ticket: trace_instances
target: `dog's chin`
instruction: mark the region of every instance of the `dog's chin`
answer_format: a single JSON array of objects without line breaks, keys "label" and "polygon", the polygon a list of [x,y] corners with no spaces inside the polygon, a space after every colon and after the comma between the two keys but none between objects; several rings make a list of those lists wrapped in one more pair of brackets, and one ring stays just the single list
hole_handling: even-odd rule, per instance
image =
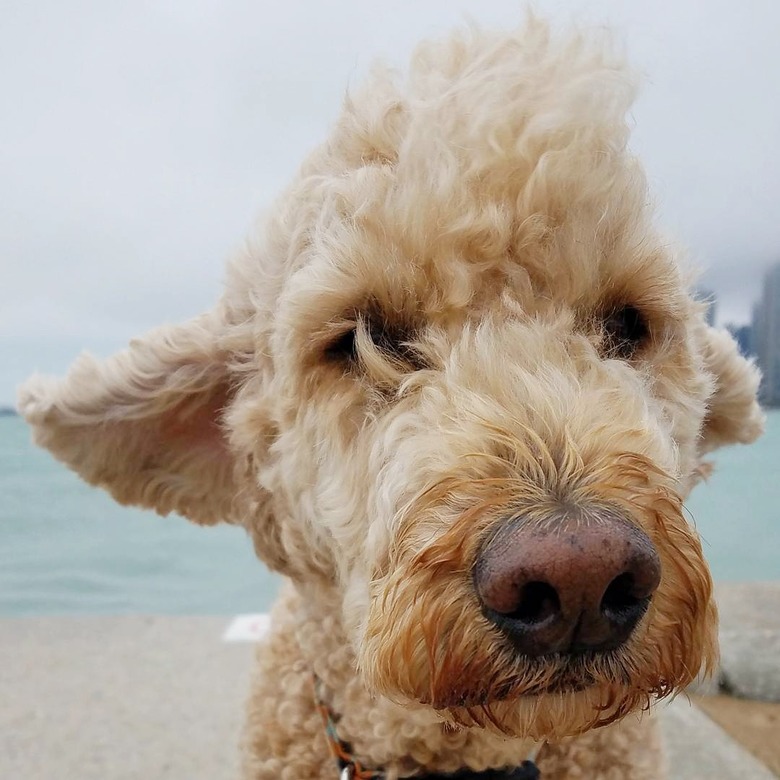
[{"label": "dog's chin", "polygon": [[402,706],[414,708],[420,715],[426,711],[435,719],[454,729],[479,729],[507,738],[550,740],[573,736],[613,723],[632,713],[647,710],[652,701],[669,695],[678,687],[676,682],[653,675],[632,678],[629,674],[630,660],[615,652],[610,663],[599,663],[597,659],[552,657],[548,659],[525,659],[531,663],[491,667],[489,675],[469,674],[470,669],[461,668],[446,678],[416,678],[414,690],[398,684],[410,680],[391,679],[381,690],[367,682],[374,692]]},{"label": "dog's chin", "polygon": [[648,693],[637,695],[637,691],[601,686],[594,684],[561,682],[543,691],[511,698],[475,701],[466,704],[437,709],[439,716],[452,727],[485,730],[509,738],[529,738],[541,741],[574,736],[614,723],[632,712],[648,709],[651,697]]},{"label": "dog's chin", "polygon": [[506,680],[502,686],[486,686],[482,689],[472,681],[468,687],[453,686],[450,690],[439,690],[437,700],[424,702],[435,709],[445,721],[456,727],[482,728],[509,737],[533,738],[542,740],[576,735],[614,722],[635,711],[646,709],[659,691],[636,687],[613,666],[611,675],[598,674],[586,658],[560,659],[552,658],[549,673],[540,672],[546,665],[542,662],[536,667],[537,675],[522,675]]},{"label": "dog's chin", "polygon": [[436,700],[426,702],[438,709],[457,707],[478,707],[491,706],[498,702],[510,702],[538,697],[555,696],[559,698],[574,695],[593,688],[607,687],[613,690],[631,684],[618,653],[592,654],[584,653],[571,656],[556,654],[538,657],[500,675],[501,682],[481,686],[478,681],[464,675],[450,688],[438,688]]}]

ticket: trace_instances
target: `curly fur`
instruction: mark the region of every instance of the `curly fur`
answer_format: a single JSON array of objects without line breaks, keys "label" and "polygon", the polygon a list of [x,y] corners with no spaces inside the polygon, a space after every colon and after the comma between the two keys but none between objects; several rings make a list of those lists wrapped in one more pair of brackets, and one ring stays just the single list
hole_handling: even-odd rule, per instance
[{"label": "curly fur", "polygon": [[[710,577],[697,534],[684,517],[683,500],[704,469],[703,454],[723,444],[753,441],[763,421],[756,401],[757,371],[738,354],[729,336],[707,327],[672,250],[655,227],[641,167],[628,151],[626,114],[635,91],[634,80],[608,42],[575,35],[560,40],[533,17],[522,29],[508,35],[473,29],[419,47],[405,80],[381,69],[347,102],[330,138],[310,156],[256,237],[229,266],[225,293],[215,310],[192,322],[155,331],[103,364],[84,356],[63,381],[35,377],[20,391],[20,406],[41,445],[120,501],[180,513],[199,523],[239,523],[252,535],[259,557],[292,583],[274,611],[273,631],[260,648],[246,737],[246,778],[334,777],[310,688],[313,671],[326,685],[342,734],[366,765],[384,767],[392,779],[418,770],[447,771],[518,765],[535,741],[548,741],[540,766],[546,778],[659,778],[662,763],[650,705],[675,692],[716,661],[716,617]],[[586,661],[519,657],[482,615],[470,575],[481,540],[513,513],[550,523],[562,506],[617,509],[645,532],[659,552],[663,578],[649,610],[623,647]],[[641,313],[647,332],[635,351],[610,342],[609,317],[626,305]]]}]

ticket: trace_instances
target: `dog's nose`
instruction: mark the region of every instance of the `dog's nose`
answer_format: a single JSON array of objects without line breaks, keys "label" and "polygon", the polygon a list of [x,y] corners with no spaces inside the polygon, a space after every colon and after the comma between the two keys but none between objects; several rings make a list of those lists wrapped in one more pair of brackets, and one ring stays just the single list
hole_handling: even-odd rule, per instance
[{"label": "dog's nose", "polygon": [[550,519],[541,524],[520,518],[513,519],[483,545],[474,570],[475,587],[485,615],[508,636],[518,651],[531,656],[559,653],[599,652],[616,648],[626,641],[647,608],[660,581],[661,567],[657,552],[647,534],[610,509],[585,513],[575,509],[554,520]]}]

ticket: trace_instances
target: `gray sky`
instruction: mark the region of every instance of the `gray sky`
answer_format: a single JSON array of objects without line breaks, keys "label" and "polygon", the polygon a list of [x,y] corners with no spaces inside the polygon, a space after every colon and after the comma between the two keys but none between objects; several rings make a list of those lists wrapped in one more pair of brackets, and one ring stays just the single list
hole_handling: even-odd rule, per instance
[{"label": "gray sky", "polygon": [[[334,120],[345,91],[377,56],[401,66],[415,42],[470,17],[488,25],[512,26],[522,17],[523,3],[500,0],[424,0],[388,3],[347,0],[325,3],[252,0],[70,0],[5,0],[0,10],[0,402],[13,403],[16,385],[35,370],[60,374],[81,348],[106,355],[151,326],[187,318],[210,306],[219,294],[224,260]],[[708,269],[703,282],[719,293],[720,320],[746,321],[765,266],[780,259],[780,4],[775,0],[655,0],[651,3],[624,0],[538,1],[535,8],[556,19],[613,26],[646,80],[636,109],[633,145],[644,159],[668,231],[689,247],[694,262]]]}]

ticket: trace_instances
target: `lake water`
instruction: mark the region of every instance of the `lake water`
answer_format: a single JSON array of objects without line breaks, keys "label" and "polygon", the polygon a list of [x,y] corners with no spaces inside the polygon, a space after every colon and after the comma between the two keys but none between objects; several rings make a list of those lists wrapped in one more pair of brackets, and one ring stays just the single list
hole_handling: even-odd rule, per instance
[{"label": "lake water", "polygon": [[[279,587],[279,579],[268,573],[256,558],[243,530],[231,526],[197,527],[178,517],[161,518],[152,513],[117,506],[104,492],[89,487],[44,452],[31,444],[29,431],[20,418],[0,418],[0,615],[117,613],[220,614],[267,610]],[[766,434],[755,446],[730,448],[716,454],[717,470],[709,483],[696,489],[688,506],[700,532],[716,580],[780,580],[780,411],[770,412]]]}]

